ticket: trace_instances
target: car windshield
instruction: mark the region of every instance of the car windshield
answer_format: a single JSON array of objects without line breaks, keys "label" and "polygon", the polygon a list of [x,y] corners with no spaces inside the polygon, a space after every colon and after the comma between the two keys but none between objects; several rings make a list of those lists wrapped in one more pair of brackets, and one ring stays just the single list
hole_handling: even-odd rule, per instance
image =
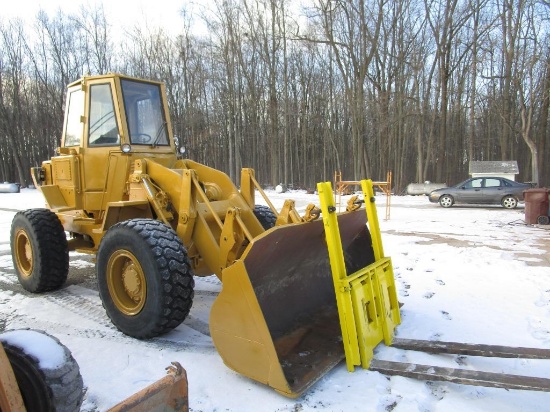
[{"label": "car windshield", "polygon": [[169,144],[168,140],[165,115],[161,101],[160,85],[125,79],[121,81],[124,104],[128,125],[131,144],[143,144],[156,146]]}]

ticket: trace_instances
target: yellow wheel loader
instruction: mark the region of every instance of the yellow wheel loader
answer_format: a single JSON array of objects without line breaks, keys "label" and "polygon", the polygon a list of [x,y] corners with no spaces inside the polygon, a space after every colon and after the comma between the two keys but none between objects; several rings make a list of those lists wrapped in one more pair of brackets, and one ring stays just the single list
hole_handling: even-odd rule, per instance
[{"label": "yellow wheel loader", "polygon": [[[31,171],[35,185],[44,195],[47,207],[18,212],[12,221],[11,238],[13,262],[20,282],[27,291],[38,293],[60,288],[67,279],[69,251],[95,254],[99,294],[110,319],[123,333],[141,339],[151,338],[170,331],[184,321],[192,306],[194,277],[215,274],[222,280],[223,288],[213,305],[209,322],[212,339],[225,363],[238,372],[269,385],[287,396],[296,397],[344,358],[341,328],[323,221],[319,219],[320,210],[311,205],[301,217],[290,199],[279,212],[274,208],[256,180],[253,169],[243,169],[239,190],[225,173],[180,157],[172,131],[163,83],[115,74],[84,77],[68,86],[62,141],[56,155]],[[350,274],[373,263],[375,259],[365,211],[354,210],[337,216],[346,267]],[[255,194],[260,192],[269,206],[256,205]],[[397,306],[393,287],[393,307]]]},{"label": "yellow wheel loader", "polygon": [[[11,226],[12,257],[18,277],[25,290],[37,293],[60,288],[68,277],[68,251],[95,254],[99,294],[107,313],[115,326],[129,336],[144,339],[163,334],[178,326],[188,316],[193,300],[194,276],[216,275],[222,281],[222,289],[212,305],[209,323],[211,337],[225,364],[239,373],[266,384],[286,396],[297,397],[344,358],[349,371],[358,365],[398,374],[396,365],[383,365],[373,359],[373,348],[381,342],[391,344],[395,327],[401,322],[390,258],[384,257],[371,182],[361,180],[365,209],[356,197],[351,198],[344,213],[337,213],[330,183],[318,184],[321,208],[309,205],[301,217],[291,199],[277,212],[258,183],[252,169],[242,169],[239,190],[225,173],[181,157],[173,136],[163,83],[114,74],[96,76],[86,76],[68,86],[62,141],[56,155],[31,171],[35,185],[42,191],[48,208],[17,212]],[[260,194],[268,206],[256,205],[256,193]],[[403,373],[411,373],[411,365],[405,365]]]}]

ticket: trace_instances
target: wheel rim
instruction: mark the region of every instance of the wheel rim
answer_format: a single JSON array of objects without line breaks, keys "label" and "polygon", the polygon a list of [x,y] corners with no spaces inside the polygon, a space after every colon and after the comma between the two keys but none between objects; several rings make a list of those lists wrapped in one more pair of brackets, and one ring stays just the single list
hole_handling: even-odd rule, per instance
[{"label": "wheel rim", "polygon": [[448,196],[444,196],[441,200],[441,205],[444,207],[448,207],[452,205],[452,201],[451,200]]},{"label": "wheel rim", "polygon": [[26,232],[22,230],[18,230],[15,236],[15,256],[16,264],[21,274],[26,277],[30,277],[32,273],[33,267],[33,252],[31,242]]},{"label": "wheel rim", "polygon": [[120,250],[111,255],[107,265],[107,283],[110,295],[115,305],[120,312],[130,316],[136,315],[143,309],[146,299],[146,279],[142,268],[137,258],[131,252],[124,250]]},{"label": "wheel rim", "polygon": [[516,206],[517,202],[516,202],[515,198],[509,197],[510,198],[505,198],[503,201],[503,206],[506,208],[513,208]]}]

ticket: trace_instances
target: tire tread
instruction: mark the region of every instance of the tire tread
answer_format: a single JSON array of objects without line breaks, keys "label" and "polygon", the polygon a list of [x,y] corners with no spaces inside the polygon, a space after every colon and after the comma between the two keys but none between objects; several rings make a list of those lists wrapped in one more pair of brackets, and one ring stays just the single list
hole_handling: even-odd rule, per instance
[{"label": "tire tread", "polygon": [[[25,352],[23,348],[5,341],[0,333],[0,340],[12,364],[15,359],[33,369],[38,375],[48,390],[49,400],[55,411],[60,412],[78,412],[83,401],[83,381],[78,364],[67,347],[60,342],[57,338],[42,331],[35,331],[44,334],[55,341],[55,343],[63,349],[64,355],[64,362],[56,368],[44,368],[40,367],[40,361],[34,356]],[[38,400],[39,404],[45,404],[46,400]]]},{"label": "tire tread", "polygon": [[[154,320],[152,328],[130,334],[134,337],[140,339],[146,339],[158,336],[168,332],[180,325],[185,319],[189,313],[192,305],[194,294],[194,279],[188,259],[186,250],[182,242],[173,229],[159,221],[151,219],[133,219],[115,224],[109,229],[110,233],[127,229],[142,238],[149,247],[154,257],[158,272],[160,276],[162,295],[162,314],[159,318]],[[120,328],[116,320],[116,316],[112,316],[107,310],[109,316],[115,325]],[[120,329],[125,333],[129,334],[127,331]]]},{"label": "tire tread", "polygon": [[[15,231],[27,223],[31,232],[26,234],[36,240],[37,249],[33,252],[37,254],[36,259],[39,264],[32,276],[32,285],[30,288],[22,282],[24,287],[31,292],[37,293],[55,290],[59,289],[67,280],[69,265],[68,244],[64,229],[56,214],[49,210],[50,209],[30,209],[18,212],[15,216],[12,224],[11,235],[12,251],[13,246]],[[14,256],[14,268],[18,271]],[[21,275],[18,273],[19,277],[21,281]]]},{"label": "tire tread", "polygon": [[264,229],[267,230],[275,226],[277,217],[273,212],[270,207],[262,205],[256,205],[253,212],[256,217]]}]

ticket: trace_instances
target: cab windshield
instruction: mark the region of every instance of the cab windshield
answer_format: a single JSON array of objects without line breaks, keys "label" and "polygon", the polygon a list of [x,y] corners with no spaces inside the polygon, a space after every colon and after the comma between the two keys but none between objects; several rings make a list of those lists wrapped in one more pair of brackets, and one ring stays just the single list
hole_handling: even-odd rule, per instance
[{"label": "cab windshield", "polygon": [[161,99],[161,93],[159,85],[125,79],[121,81],[123,98],[131,144],[153,145],[169,145],[166,120]]}]

